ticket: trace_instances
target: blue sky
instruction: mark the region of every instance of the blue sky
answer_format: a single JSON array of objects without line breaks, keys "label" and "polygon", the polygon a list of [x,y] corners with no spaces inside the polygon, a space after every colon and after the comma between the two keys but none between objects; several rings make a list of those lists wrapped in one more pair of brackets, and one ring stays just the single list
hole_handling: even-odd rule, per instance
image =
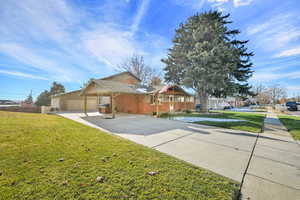
[{"label": "blue sky", "polygon": [[217,9],[225,13],[230,13],[233,22],[230,26],[241,30],[240,38],[249,40],[249,49],[255,53],[253,60],[255,73],[250,82],[254,84],[261,83],[268,85],[280,84],[288,89],[289,95],[300,94],[300,3],[296,0],[283,1],[279,0],[42,0],[11,0],[0,2],[0,99],[24,99],[31,89],[35,97],[42,91],[49,88],[51,82],[56,81],[63,83],[68,91],[77,89],[89,78],[98,78],[115,73],[115,66],[132,54],[143,54],[147,64],[162,70],[163,65],[159,60],[166,56],[166,49],[170,47],[175,29],[191,15],[212,9]]}]

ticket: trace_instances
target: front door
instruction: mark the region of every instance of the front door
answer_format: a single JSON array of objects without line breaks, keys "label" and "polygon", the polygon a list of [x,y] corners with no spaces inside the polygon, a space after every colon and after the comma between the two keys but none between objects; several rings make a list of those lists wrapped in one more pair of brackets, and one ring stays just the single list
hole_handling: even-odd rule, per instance
[{"label": "front door", "polygon": [[174,111],[174,97],[175,96],[171,95],[169,97],[169,111],[172,112]]}]

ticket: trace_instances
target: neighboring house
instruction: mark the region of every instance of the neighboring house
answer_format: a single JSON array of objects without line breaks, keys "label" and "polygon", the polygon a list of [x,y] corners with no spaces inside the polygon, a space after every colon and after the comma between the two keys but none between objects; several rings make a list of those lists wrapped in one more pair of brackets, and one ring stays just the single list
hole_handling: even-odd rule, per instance
[{"label": "neighboring house", "polygon": [[226,107],[231,106],[227,99],[226,98],[222,98],[210,97],[208,101],[208,105],[209,109],[217,110],[224,109]]},{"label": "neighboring house", "polygon": [[194,109],[195,104],[193,96],[177,85],[161,85],[150,87],[145,87],[141,86],[141,81],[135,76],[129,72],[123,72],[118,74],[100,79],[94,79],[83,89],[53,96],[51,100],[51,107],[55,108],[62,111],[95,111],[100,109],[98,108],[107,107],[106,112],[114,113],[119,112],[143,114],[149,114]]},{"label": "neighboring house", "polygon": [[10,100],[0,100],[0,107],[4,107],[19,106],[20,104],[20,102],[18,102]]},{"label": "neighboring house", "polygon": [[[242,107],[244,105],[244,101],[243,101],[239,98],[231,97],[223,98],[209,97],[208,102],[208,109],[217,110],[221,110],[225,108],[226,107],[232,106],[235,107]],[[201,101],[200,103],[199,98],[197,98],[196,102],[197,104],[201,104]]]},{"label": "neighboring house", "polygon": [[10,100],[0,100],[0,105],[17,105],[21,103],[16,101]]}]

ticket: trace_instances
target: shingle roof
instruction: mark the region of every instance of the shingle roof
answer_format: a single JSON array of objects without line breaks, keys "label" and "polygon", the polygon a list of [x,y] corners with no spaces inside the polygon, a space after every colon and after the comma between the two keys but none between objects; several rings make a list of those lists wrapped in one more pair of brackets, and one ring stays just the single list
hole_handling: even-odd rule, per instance
[{"label": "shingle roof", "polygon": [[125,74],[128,74],[135,78],[136,80],[141,81],[139,78],[132,73],[128,71],[123,71],[125,72],[121,72],[113,75],[98,79],[96,80],[105,80],[118,76]]},{"label": "shingle roof", "polygon": [[191,94],[190,94],[181,87],[177,85],[170,85],[163,84],[154,86],[150,89],[148,89],[148,93],[152,93],[152,94],[156,93],[160,93],[161,94],[166,92],[170,89],[174,87],[176,87],[180,90],[187,95],[192,96]]},{"label": "shingle roof", "polygon": [[81,89],[80,90],[76,90],[68,92],[58,94],[52,95],[52,97],[56,97],[70,94],[74,93],[78,93],[76,92],[80,93]]},{"label": "shingle roof", "polygon": [[100,79],[92,81],[94,82],[101,88],[108,91],[109,92],[129,93],[139,94],[146,93],[139,90],[138,90],[139,88],[133,85],[128,84],[120,82],[115,81],[103,80],[98,80]]}]

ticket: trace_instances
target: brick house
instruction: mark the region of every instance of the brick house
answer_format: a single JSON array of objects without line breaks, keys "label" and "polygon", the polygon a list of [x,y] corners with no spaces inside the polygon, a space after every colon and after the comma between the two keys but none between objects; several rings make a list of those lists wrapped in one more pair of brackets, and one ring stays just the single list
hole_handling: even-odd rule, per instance
[{"label": "brick house", "polygon": [[124,72],[100,79],[93,80],[83,89],[53,96],[51,100],[51,107],[64,111],[83,111],[83,112],[100,110],[107,113],[123,112],[125,113],[150,114],[168,112],[192,109],[194,109],[195,103],[194,96],[191,95],[178,85],[159,85],[148,87],[141,86],[141,81],[135,76],[129,72]]}]

